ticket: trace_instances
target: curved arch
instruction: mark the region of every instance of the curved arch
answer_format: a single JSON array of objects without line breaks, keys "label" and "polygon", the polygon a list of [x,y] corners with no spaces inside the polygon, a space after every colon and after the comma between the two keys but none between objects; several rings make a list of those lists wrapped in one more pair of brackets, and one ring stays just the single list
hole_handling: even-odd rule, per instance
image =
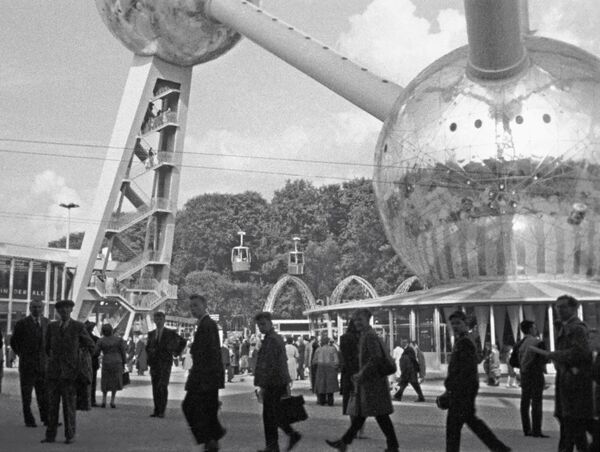
[{"label": "curved arch", "polygon": [[419,283],[425,290],[428,287],[417,277],[419,276],[411,276],[403,281],[394,292],[395,295],[402,294],[409,292],[411,288],[415,283]]},{"label": "curved arch", "polygon": [[330,304],[337,304],[341,303],[343,294],[347,288],[352,282],[356,282],[361,285],[370,296],[372,298],[377,298],[378,294],[374,288],[368,281],[361,277],[355,275],[351,275],[340,282],[336,287],[332,293],[330,300]]},{"label": "curved arch", "polygon": [[285,275],[277,281],[270,291],[263,309],[264,311],[273,312],[275,302],[283,289],[287,284],[291,283],[295,285],[301,295],[306,309],[309,310],[316,307],[316,301],[310,289],[303,280],[295,276]]}]

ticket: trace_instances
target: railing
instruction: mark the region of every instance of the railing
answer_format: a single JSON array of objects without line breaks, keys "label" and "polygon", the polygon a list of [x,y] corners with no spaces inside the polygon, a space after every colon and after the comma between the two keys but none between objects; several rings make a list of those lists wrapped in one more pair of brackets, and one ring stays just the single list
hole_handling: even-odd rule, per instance
[{"label": "railing", "polygon": [[154,198],[150,200],[149,204],[143,206],[135,211],[115,214],[114,212],[112,218],[107,225],[107,229],[113,231],[120,231],[129,227],[151,214],[157,210],[164,210],[169,211],[173,210],[174,203],[168,198]]},{"label": "railing", "polygon": [[[118,297],[133,306],[131,307],[148,310],[153,310],[165,301],[169,299],[175,299],[177,296],[178,286],[169,283],[165,281],[161,282],[154,279],[147,279],[141,280],[134,284],[129,285],[119,281],[116,278],[108,277],[103,281],[99,278],[94,276],[91,281],[89,287],[97,290],[100,295],[104,297]],[[137,294],[133,292],[138,291],[151,290],[151,292],[144,294]]]},{"label": "railing", "polygon": [[148,120],[146,124],[144,124],[141,131],[144,135],[153,131],[157,129],[166,124],[171,123],[177,124],[178,120],[177,116],[177,112],[171,111],[166,111],[155,117]]}]

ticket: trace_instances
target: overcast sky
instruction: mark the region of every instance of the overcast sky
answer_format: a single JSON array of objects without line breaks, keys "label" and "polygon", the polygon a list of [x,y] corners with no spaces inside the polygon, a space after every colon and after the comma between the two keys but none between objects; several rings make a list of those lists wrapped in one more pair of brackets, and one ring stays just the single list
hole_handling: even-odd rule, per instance
[{"label": "overcast sky", "polygon": [[[82,207],[73,211],[73,230],[77,230],[79,221],[93,216],[89,213],[104,155],[103,148],[10,142],[5,139],[15,139],[80,144],[107,145],[132,56],[104,27],[93,0],[0,0],[0,93],[2,107],[0,111],[0,241],[39,246],[65,233],[64,209],[57,207],[60,202],[78,202]],[[255,189],[268,198],[290,176],[241,173],[193,168],[203,166],[300,174],[318,184],[340,181],[334,178],[371,177],[374,146],[382,124],[248,41],[244,41],[220,59],[194,68],[185,150],[189,151],[341,161],[355,165],[331,165],[269,161],[187,154],[184,158],[179,206],[191,197],[208,192],[238,192]],[[433,60],[467,41],[461,0],[262,0],[263,8],[381,75],[404,85]],[[536,0],[531,2],[532,27],[544,35],[575,43],[600,55],[600,2],[596,1]]]}]

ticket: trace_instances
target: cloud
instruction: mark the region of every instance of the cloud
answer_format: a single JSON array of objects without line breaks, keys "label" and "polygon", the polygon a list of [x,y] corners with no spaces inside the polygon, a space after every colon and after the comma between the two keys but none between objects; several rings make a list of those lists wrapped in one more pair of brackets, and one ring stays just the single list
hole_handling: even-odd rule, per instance
[{"label": "cloud", "polygon": [[[40,246],[46,246],[49,241],[54,240],[66,235],[66,211],[58,205],[62,202],[68,203],[72,202],[82,205],[81,198],[76,190],[68,186],[64,177],[51,170],[44,170],[34,176],[29,192],[24,192],[22,197],[11,197],[5,206],[5,212],[17,212],[12,215],[12,221],[5,221],[0,235],[0,240],[12,243],[25,243]],[[71,230],[75,232],[83,229],[82,218],[88,218],[87,210],[83,207],[78,209],[71,209]]]},{"label": "cloud", "polygon": [[[205,192],[240,192],[240,186],[260,192],[267,197],[283,186],[285,180],[300,177],[311,180],[316,185],[328,183],[341,183],[346,179],[357,177],[371,177],[373,172],[372,164],[374,150],[381,123],[365,113],[358,111],[349,111],[330,115],[325,122],[321,116],[308,124],[290,126],[275,134],[242,132],[220,129],[209,130],[201,137],[190,136],[186,139],[182,177],[182,200]],[[198,166],[223,168],[228,170],[203,169]],[[327,164],[322,161],[342,162],[342,164]],[[231,154],[249,156],[254,158],[235,157]],[[210,156],[197,154],[198,152],[216,154]]]},{"label": "cloud", "polygon": [[340,36],[338,47],[341,52],[369,67],[372,71],[405,85],[424,68],[440,57],[457,47],[466,44],[466,25],[464,15],[454,9],[441,9],[437,16],[439,31],[433,32],[431,23],[426,19],[416,16],[416,6],[409,0],[373,0],[362,14],[350,16],[350,30]]},{"label": "cloud", "polygon": [[565,0],[555,0],[551,2],[539,0],[530,1],[531,28],[537,31],[538,35],[554,38],[579,46],[596,55],[600,55],[600,35],[597,29],[598,22],[600,18],[600,3],[596,0],[580,0],[576,2]]}]

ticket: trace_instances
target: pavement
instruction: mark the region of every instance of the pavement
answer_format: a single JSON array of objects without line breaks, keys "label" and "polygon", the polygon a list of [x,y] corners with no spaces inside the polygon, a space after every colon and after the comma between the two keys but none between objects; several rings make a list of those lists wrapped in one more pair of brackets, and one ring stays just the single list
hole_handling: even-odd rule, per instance
[{"label": "pavement", "polygon": [[[117,394],[116,409],[93,408],[91,412],[77,412],[77,435],[75,444],[65,445],[61,427],[55,444],[39,444],[44,435],[44,427],[26,428],[23,422],[16,369],[5,369],[3,392],[0,396],[0,452],[54,452],[58,451],[105,452],[141,452],[145,451],[182,452],[203,450],[195,445],[180,408],[184,394],[185,373],[174,367],[169,391],[169,405],[165,419],[148,418],[152,410],[151,386],[149,376],[132,376],[132,384]],[[500,387],[490,388],[483,384],[477,402],[478,414],[513,451],[534,452],[545,452],[556,449],[558,440],[558,425],[552,416],[553,402],[553,387],[545,391],[543,431],[551,436],[548,440],[524,437],[520,429],[519,403],[520,389]],[[445,446],[445,413],[436,408],[434,400],[443,390],[441,380],[426,381],[423,387],[427,402],[417,404],[411,387],[407,388],[402,403],[394,403],[395,411],[392,416],[402,451],[443,451]],[[220,393],[223,404],[220,416],[229,433],[220,443],[222,452],[254,452],[264,446],[261,409],[254,396],[252,377],[237,377]],[[307,381],[295,382],[293,393],[304,395],[309,419],[295,426],[304,436],[293,452],[323,452],[334,451],[324,444],[325,439],[338,439],[349,425],[349,419],[341,414],[341,397],[337,396],[333,407],[316,406],[316,397],[310,393]],[[357,440],[347,449],[352,452],[384,451],[385,441],[373,419],[368,419],[365,432],[369,439]],[[479,452],[487,450],[465,426],[463,430],[462,451]],[[280,433],[280,443],[284,451],[287,439]]]}]

